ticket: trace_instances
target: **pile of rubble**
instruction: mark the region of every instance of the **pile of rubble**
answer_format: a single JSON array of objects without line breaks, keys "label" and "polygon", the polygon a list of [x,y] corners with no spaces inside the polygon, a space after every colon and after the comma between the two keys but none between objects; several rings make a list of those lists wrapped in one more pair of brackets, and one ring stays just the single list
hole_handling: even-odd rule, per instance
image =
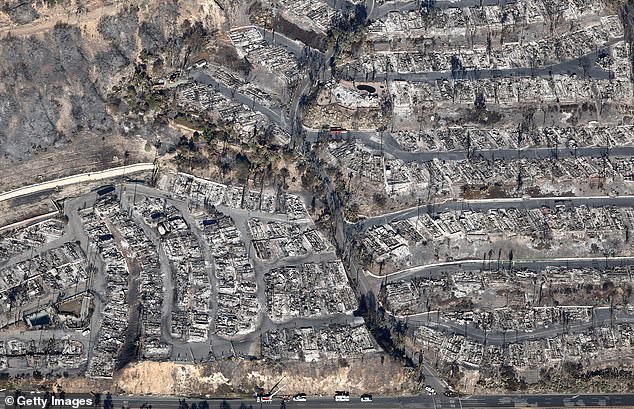
[{"label": "pile of rubble", "polygon": [[298,196],[284,193],[273,195],[266,192],[248,190],[241,186],[229,186],[181,173],[174,175],[165,175],[159,183],[160,187],[170,192],[177,199],[190,202],[198,206],[224,206],[235,209],[241,209],[271,213],[287,214],[292,217],[298,218],[306,215],[304,204]]},{"label": "pile of rubble", "polygon": [[431,328],[423,327],[416,330],[415,339],[421,350],[437,350],[437,365],[456,363],[471,369],[493,369],[508,365],[520,370],[531,369],[540,369],[556,367],[565,362],[599,363],[606,358],[610,359],[630,354],[634,348],[634,326],[630,324],[618,324],[613,327],[601,327],[588,330],[578,334],[565,333],[542,339],[517,342],[513,342],[513,336],[509,335],[507,344],[484,345],[459,334],[447,335]]},{"label": "pile of rubble", "polygon": [[83,251],[76,243],[66,243],[60,247],[54,248],[43,253],[37,253],[33,258],[0,268],[0,313],[20,309],[24,314],[30,311],[34,311],[49,303],[53,303],[62,292],[67,296],[85,291],[88,277],[87,264]]},{"label": "pile of rubble", "polygon": [[113,233],[108,226],[108,216],[119,211],[119,204],[116,198],[109,197],[96,203],[94,207],[81,210],[79,214],[83,227],[91,246],[96,249],[99,257],[105,265],[103,274],[106,285],[106,291],[102,300],[101,319],[101,325],[87,370],[87,376],[111,378],[117,365],[118,357],[125,338],[129,322],[129,307],[126,301],[126,294],[128,290],[128,280],[129,272],[125,257],[116,245]]},{"label": "pile of rubble", "polygon": [[283,359],[303,360],[309,362],[325,359],[348,358],[359,357],[366,353],[378,351],[372,339],[365,326],[354,326],[338,324],[332,324],[319,330],[312,327],[279,329],[267,331],[262,337],[262,355],[267,358],[276,360]]},{"label": "pile of rubble", "polygon": [[183,341],[198,342],[207,340],[211,321],[209,303],[211,295],[211,284],[200,244],[182,214],[176,207],[169,205],[163,200],[155,198],[146,198],[136,205],[146,224],[154,228],[160,239],[160,245],[168,260],[171,272],[171,281],[174,292],[171,314],[171,327],[170,331],[172,336]]},{"label": "pile of rubble", "polygon": [[179,85],[176,94],[178,107],[185,112],[191,111],[193,116],[198,117],[203,109],[205,115],[209,115],[220,123],[232,126],[234,130],[241,139],[246,141],[251,139],[255,131],[261,128],[264,124],[268,124],[274,128],[274,133],[280,134],[281,140],[290,138],[287,133],[275,125],[269,122],[268,118],[259,112],[257,112],[242,104],[234,102],[220,93],[211,85],[204,85],[193,82]]},{"label": "pile of rubble", "polygon": [[370,228],[365,232],[362,242],[366,253],[371,255],[374,262],[379,263],[389,260],[396,264],[403,261],[407,264],[414,262],[411,257],[411,246],[431,244],[435,250],[448,246],[447,240],[461,243],[460,251],[453,254],[454,258],[467,258],[480,257],[480,249],[492,248],[502,233],[506,239],[521,240],[526,246],[525,251],[531,251],[544,256],[551,254],[563,255],[562,251],[567,250],[567,254],[574,255],[571,251],[578,251],[587,254],[629,255],[632,251],[626,244],[628,237],[628,231],[634,222],[634,214],[629,208],[605,207],[590,208],[584,205],[574,206],[556,205],[555,207],[490,209],[486,211],[450,211],[437,214],[430,214],[423,209],[415,216],[407,220],[401,220]]},{"label": "pile of rubble", "polygon": [[[590,322],[594,311],[592,305],[600,304],[607,291],[624,297],[615,296],[614,301],[626,303],[631,291],[632,270],[628,267],[615,267],[608,269],[551,267],[538,271],[526,269],[508,269],[508,261],[496,261],[492,255],[493,260],[483,261],[481,271],[447,271],[432,275],[413,277],[408,280],[399,280],[384,284],[379,293],[379,299],[386,309],[393,314],[404,316],[436,311],[439,317],[459,325],[468,324],[484,330],[502,331],[514,329],[528,331],[568,321]],[[560,305],[554,307],[548,304]]]},{"label": "pile of rubble", "polygon": [[[127,251],[126,256],[131,263],[137,268],[139,276],[139,297],[142,309],[141,322],[142,326],[141,339],[141,355],[147,359],[161,359],[169,356],[171,347],[161,340],[162,316],[162,311],[164,300],[164,276],[162,272],[156,246],[137,222],[132,219],[128,213],[121,211],[110,214],[110,220],[122,239],[121,244]],[[142,203],[134,209],[142,208]]]},{"label": "pile of rubble", "polygon": [[47,370],[72,369],[79,367],[86,362],[86,351],[82,342],[68,337],[59,339],[51,338],[47,338],[35,340],[29,340],[13,339],[7,338],[0,340],[0,370],[5,371],[9,371],[8,360],[11,359],[11,369],[16,370],[24,370],[28,369]]},{"label": "pile of rubble", "polygon": [[581,104],[585,102],[593,105],[597,100],[603,103],[629,103],[633,91],[632,85],[629,79],[606,79],[578,78],[573,75],[553,75],[552,78],[543,78],[523,77],[519,79],[515,78],[484,78],[473,80],[453,79],[440,79],[428,82],[414,82],[396,81],[399,85],[390,88],[399,92],[396,97],[400,104],[394,107],[399,109],[395,114],[410,115],[420,108],[431,107],[441,104],[460,104],[464,106],[473,106],[476,97],[482,96],[487,105],[496,105],[502,107],[524,107],[528,104],[548,103],[553,104]]},{"label": "pile of rubble", "polygon": [[297,20],[298,26],[307,28],[318,33],[325,34],[327,33],[335,21],[335,19],[340,17],[340,14],[325,3],[320,1],[304,0],[276,0],[277,3],[283,13],[288,14],[294,18],[291,20]]},{"label": "pile of rubble", "polygon": [[319,231],[310,225],[303,225],[272,220],[265,222],[257,218],[250,218],[247,223],[252,244],[257,257],[264,260],[278,260],[283,258],[303,256],[309,253],[321,253],[330,250],[331,247]]},{"label": "pile of rubble", "polygon": [[347,277],[341,261],[337,260],[319,264],[315,263],[308,263],[297,266],[286,266],[271,269],[265,276],[267,305],[270,318],[275,322],[281,322],[300,317],[317,317],[338,314],[350,314],[357,306],[356,298],[348,284]]},{"label": "pile of rubble", "polygon": [[266,67],[273,75],[281,75],[285,82],[290,85],[296,82],[300,71],[299,64],[294,55],[282,47],[274,45],[270,45],[265,41],[261,32],[256,27],[249,27],[234,30],[228,33],[230,38],[237,50],[239,55],[248,59],[252,64]]},{"label": "pile of rubble", "polygon": [[569,148],[603,146],[614,147],[634,144],[634,126],[628,125],[620,126],[565,127],[542,127],[522,132],[517,129],[491,128],[454,127],[430,129],[421,131],[397,131],[392,134],[403,150],[411,152],[466,150],[472,149],[479,150],[536,148],[544,147],[551,148]]},{"label": "pile of rubble", "polygon": [[257,285],[255,279],[255,272],[240,232],[237,228],[232,218],[215,209],[208,209],[208,213],[202,218],[197,220],[197,226],[202,232],[207,245],[208,245],[213,259],[215,276],[218,284],[218,292],[217,301],[218,309],[216,314],[215,329],[217,334],[228,337],[249,333],[254,331],[258,322],[259,312],[261,307],[257,296]]},{"label": "pile of rubble", "polygon": [[64,225],[62,221],[56,219],[52,219],[25,227],[13,230],[0,234],[0,262],[4,262],[9,260],[13,256],[55,240],[62,236]]}]

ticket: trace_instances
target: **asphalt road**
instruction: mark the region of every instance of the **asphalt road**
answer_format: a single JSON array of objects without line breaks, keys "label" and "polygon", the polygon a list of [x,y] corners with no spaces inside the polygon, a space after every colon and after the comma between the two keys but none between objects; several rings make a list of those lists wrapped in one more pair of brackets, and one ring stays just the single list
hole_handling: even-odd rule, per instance
[{"label": "asphalt road", "polygon": [[37,184],[27,186],[6,192],[0,194],[0,202],[11,199],[59,187],[78,183],[101,180],[138,172],[152,170],[154,169],[154,163],[140,163],[108,169],[103,171],[93,172],[89,172],[53,180]]},{"label": "asphalt road", "polygon": [[[383,132],[383,136],[375,130],[349,130],[350,137],[359,141],[372,149],[381,150],[386,154],[390,155],[407,163],[415,162],[420,163],[428,162],[434,159],[445,160],[464,160],[469,157],[490,160],[504,159],[509,160],[521,158],[534,159],[540,159],[557,157],[564,158],[581,156],[594,157],[600,157],[604,156],[619,157],[634,156],[634,146],[618,146],[614,147],[604,146],[598,146],[571,148],[561,146],[555,147],[525,147],[517,149],[511,148],[504,148],[468,151],[461,149],[446,151],[426,151],[414,152],[404,151],[389,132]],[[318,142],[318,130],[307,130],[307,140],[311,142]]]},{"label": "asphalt road", "polygon": [[[282,399],[276,397],[271,403],[256,403],[255,398],[245,399],[209,399],[166,397],[134,396],[116,396],[109,399],[103,394],[101,398],[102,404],[107,400],[113,409],[126,408],[137,409],[144,405],[156,409],[190,409],[195,407],[201,409],[229,409],[294,408],[361,408],[384,409],[409,408],[415,409],[422,408],[444,409],[453,408],[501,408],[499,409],[532,407],[549,408],[563,408],[568,407],[585,408],[602,407],[625,408],[634,408],[634,394],[617,394],[599,395],[591,394],[571,395],[552,394],[548,395],[499,395],[471,396],[464,398],[425,395],[419,396],[391,397],[374,397],[373,402],[360,402],[359,396],[351,396],[349,402],[334,402],[333,397],[308,397],[307,402],[288,402],[282,403]],[[16,408],[12,405],[5,405],[5,409]],[[91,397],[90,393],[82,397]],[[31,397],[37,395],[26,394]],[[0,396],[3,401],[5,397]]]},{"label": "asphalt road", "polygon": [[[600,52],[596,51],[585,55],[591,65],[585,72],[578,59],[568,60],[553,64],[531,68],[527,67],[517,67],[494,69],[488,68],[466,69],[453,75],[452,70],[423,72],[407,72],[403,73],[394,71],[380,72],[353,71],[347,70],[343,76],[350,80],[367,81],[402,80],[412,82],[432,82],[440,80],[469,80],[473,81],[485,79],[523,77],[550,78],[555,75],[575,75],[580,78],[586,76],[593,79],[614,79],[614,73],[600,68],[596,63]],[[603,48],[607,49],[623,38],[609,40]]]},{"label": "asphalt road", "polygon": [[[274,398],[273,402],[261,404],[252,399],[219,400],[213,399],[205,401],[209,409],[270,408],[350,408],[392,409],[401,408],[432,408],[436,409],[453,408],[514,408],[531,407],[554,408],[575,407],[579,408],[588,407],[611,407],[630,408],[634,407],[634,394],[598,395],[505,395],[473,396],[465,398],[451,398],[440,396],[377,397],[370,403],[362,403],[358,396],[350,396],[350,402],[334,402],[333,397],[308,397],[308,402],[288,402],[282,407],[282,400]],[[179,398],[135,397],[115,397],[112,401],[115,409],[123,407],[138,408],[144,403],[150,405],[154,408],[179,408]],[[201,399],[185,399],[188,405],[194,403],[200,408]]]},{"label": "asphalt road", "polygon": [[[387,14],[394,11],[405,12],[415,10],[421,8],[421,0],[407,1],[390,1],[379,6],[376,5],[374,0],[365,1],[368,12],[368,19],[375,20],[382,18]],[[514,0],[436,0],[434,6],[439,9],[470,7],[475,7],[483,5],[496,5],[503,6],[514,3]],[[345,3],[344,0],[328,0],[327,3],[332,5],[333,2],[340,3]]]},{"label": "asphalt road", "polygon": [[[614,156],[634,156],[634,146],[621,146],[615,147],[595,146],[591,147],[568,148],[562,147],[540,147],[515,149],[511,148],[502,148],[487,150],[477,150],[470,152],[471,157],[480,158],[491,160],[497,159],[536,158],[551,158],[556,156],[562,158],[580,156],[600,157],[605,155]],[[349,130],[350,137],[355,139],[376,150],[381,150],[385,153],[403,161],[423,163],[434,159],[447,160],[466,160],[469,154],[466,150],[408,152],[404,151],[390,133],[384,131],[382,139],[380,133],[373,130]],[[317,132],[313,132],[308,134],[312,141],[317,141]]]},{"label": "asphalt road", "polygon": [[465,325],[442,319],[438,323],[436,312],[426,313],[404,318],[409,326],[423,326],[436,329],[448,333],[460,334],[471,340],[489,345],[497,345],[501,346],[516,342],[521,342],[554,337],[566,333],[574,334],[583,332],[593,327],[606,327],[612,325],[634,323],[634,317],[618,311],[611,316],[609,307],[597,307],[594,314],[596,318],[588,322],[572,322],[566,327],[560,324],[553,324],[547,327],[541,327],[531,331],[487,331],[474,327],[471,322]]},{"label": "asphalt road", "polygon": [[478,407],[491,408],[542,407],[556,408],[567,407],[601,407],[605,406],[614,407],[634,407],[634,395],[631,394],[627,395],[622,395],[528,395],[506,396],[484,396],[461,400],[462,408],[474,408]]},{"label": "asphalt road", "polygon": [[278,32],[273,33],[273,32],[259,26],[252,26],[256,29],[263,35],[264,40],[273,45],[278,45],[284,47],[288,51],[294,54],[298,59],[303,57],[310,52],[321,53],[321,51],[310,47],[297,40],[292,39]]},{"label": "asphalt road", "polygon": [[450,201],[434,204],[427,203],[387,214],[371,217],[362,221],[361,225],[363,230],[373,226],[389,223],[395,221],[407,219],[430,212],[435,213],[441,213],[449,211],[472,211],[479,212],[494,209],[505,209],[512,208],[531,209],[540,208],[544,206],[552,208],[557,205],[599,207],[605,206],[626,207],[634,207],[634,196],[630,195],[620,196],[597,196],[530,198],[512,198]]},{"label": "asphalt road", "polygon": [[212,86],[225,97],[231,99],[265,115],[273,122],[288,132],[290,132],[290,124],[287,123],[282,111],[279,107],[275,107],[269,108],[251,97],[240,93],[230,88],[221,82],[204,72],[199,70],[192,70],[190,73],[191,78],[199,83]]},{"label": "asphalt road", "polygon": [[[386,276],[388,282],[409,279],[415,276],[439,277],[448,272],[463,271],[474,271],[484,268],[497,269],[497,260],[485,261],[472,259],[470,260],[461,260],[417,266],[391,273],[384,276],[379,276],[369,273],[365,275],[368,279],[373,281],[372,287],[376,291]],[[591,257],[563,258],[535,260],[513,260],[512,265],[514,269],[524,268],[529,270],[540,271],[548,267],[553,267],[557,266],[569,268],[593,268],[598,269],[634,265],[634,256],[627,257]],[[501,260],[500,267],[508,266],[508,260]]]}]

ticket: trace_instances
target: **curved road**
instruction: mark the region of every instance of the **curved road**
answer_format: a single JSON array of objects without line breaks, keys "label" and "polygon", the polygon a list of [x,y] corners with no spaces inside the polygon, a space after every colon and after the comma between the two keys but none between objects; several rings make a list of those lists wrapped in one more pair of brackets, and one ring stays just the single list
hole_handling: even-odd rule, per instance
[{"label": "curved road", "polygon": [[[487,150],[476,150],[469,152],[460,149],[448,151],[422,151],[412,152],[403,150],[398,143],[390,133],[384,131],[382,140],[379,132],[372,130],[349,130],[350,137],[358,140],[369,147],[383,152],[408,163],[413,162],[424,163],[434,159],[445,160],[464,160],[470,157],[478,157],[489,160],[502,159],[508,160],[520,158],[539,159],[556,157],[563,158],[581,156],[599,157],[607,155],[612,156],[634,156],[634,146],[621,146],[615,147],[597,146],[573,148],[559,147],[533,147],[516,149],[512,148],[502,148]],[[309,133],[311,141],[317,141],[318,132],[314,131]]]},{"label": "curved road", "polygon": [[492,209],[507,209],[511,208],[530,209],[540,208],[544,206],[552,208],[557,205],[576,206],[600,207],[604,206],[627,207],[634,207],[634,195],[624,195],[620,196],[573,196],[530,198],[508,198],[473,200],[466,200],[446,201],[438,203],[427,203],[386,214],[371,217],[360,222],[362,230],[375,226],[415,217],[419,214],[430,213],[441,213],[451,211],[486,211]]},{"label": "curved road", "polygon": [[[497,260],[489,261],[484,261],[481,259],[472,259],[468,260],[461,260],[423,265],[409,268],[381,276],[377,275],[364,270],[363,274],[367,279],[372,281],[370,287],[377,291],[383,281],[392,282],[407,279],[421,275],[439,277],[446,273],[461,271],[473,271],[482,269],[484,267],[493,269],[497,267]],[[524,268],[529,270],[540,271],[547,267],[586,268],[597,268],[595,269],[634,265],[634,256],[627,256],[623,257],[583,257],[557,258],[538,260],[513,260],[511,264],[514,269]],[[508,260],[500,261],[500,268],[510,265]]]},{"label": "curved road", "polygon": [[515,342],[522,342],[554,337],[566,333],[581,333],[593,327],[604,327],[614,324],[627,324],[634,323],[634,317],[630,315],[619,313],[610,314],[610,307],[598,307],[594,309],[595,318],[590,322],[574,322],[565,327],[560,324],[553,324],[548,327],[541,327],[531,331],[486,331],[470,323],[466,325],[444,319],[436,320],[434,312],[419,314],[414,317],[402,317],[410,325],[423,326],[431,328],[447,333],[463,334],[468,339],[485,345],[505,345]]}]

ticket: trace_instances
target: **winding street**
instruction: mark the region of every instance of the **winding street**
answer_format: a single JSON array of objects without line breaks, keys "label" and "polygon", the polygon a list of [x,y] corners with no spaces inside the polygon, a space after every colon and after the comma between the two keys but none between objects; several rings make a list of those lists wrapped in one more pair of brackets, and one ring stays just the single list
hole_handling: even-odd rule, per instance
[{"label": "winding street", "polygon": [[419,214],[430,213],[439,213],[451,211],[467,211],[480,212],[492,209],[507,209],[511,208],[532,209],[547,207],[553,208],[558,205],[597,207],[607,206],[624,207],[634,207],[634,195],[622,195],[620,196],[571,196],[549,197],[514,198],[483,199],[471,200],[449,200],[433,203],[427,203],[389,213],[366,218],[358,224],[364,230],[375,226],[415,217]]},{"label": "winding street", "polygon": [[488,345],[498,345],[502,346],[507,344],[555,337],[566,333],[573,334],[581,333],[594,327],[604,327],[613,325],[634,323],[634,316],[620,311],[610,313],[610,307],[598,307],[593,310],[594,318],[587,322],[573,322],[566,326],[559,324],[553,324],[547,327],[536,328],[531,331],[519,330],[497,331],[486,331],[472,323],[459,323],[442,318],[438,319],[436,311],[401,317],[408,325],[423,326],[441,331],[450,334],[458,334],[463,335],[469,340]]},{"label": "winding street", "polygon": [[[388,132],[381,133],[374,130],[349,130],[350,137],[375,150],[381,151],[397,159],[402,160],[407,163],[425,163],[434,159],[443,160],[465,160],[469,157],[491,160],[502,159],[507,160],[523,158],[532,159],[538,159],[558,157],[565,158],[581,156],[596,157],[606,156],[617,157],[634,155],[634,146],[594,146],[573,148],[559,147],[525,147],[517,149],[505,148],[466,151],[461,149],[446,151],[439,151],[435,150],[411,152],[403,150],[393,136]],[[318,133],[315,129],[308,132],[308,140],[314,142],[318,141]]]},{"label": "winding street", "polygon": [[[402,280],[408,280],[414,277],[441,277],[446,274],[462,271],[478,271],[482,269],[498,269],[497,259],[492,261],[479,259],[470,259],[428,264],[408,268],[385,275],[380,276],[359,268],[363,272],[359,274],[359,280],[364,282],[362,287],[372,289],[373,292],[378,293],[382,282],[394,282]],[[634,265],[634,255],[625,257],[582,257],[556,258],[537,260],[513,260],[510,264],[515,269],[525,269],[539,271],[549,267],[584,268],[592,268],[599,269]],[[509,267],[509,260],[504,260],[499,263],[500,268]]]}]

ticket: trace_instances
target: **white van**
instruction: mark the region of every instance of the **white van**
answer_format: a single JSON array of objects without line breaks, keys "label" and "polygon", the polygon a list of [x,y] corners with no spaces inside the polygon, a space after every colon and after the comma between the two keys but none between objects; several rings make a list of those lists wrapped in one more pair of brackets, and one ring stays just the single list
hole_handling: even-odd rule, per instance
[{"label": "white van", "polygon": [[334,395],[335,402],[349,402],[350,398],[349,393],[345,391],[336,391],[335,396]]}]

